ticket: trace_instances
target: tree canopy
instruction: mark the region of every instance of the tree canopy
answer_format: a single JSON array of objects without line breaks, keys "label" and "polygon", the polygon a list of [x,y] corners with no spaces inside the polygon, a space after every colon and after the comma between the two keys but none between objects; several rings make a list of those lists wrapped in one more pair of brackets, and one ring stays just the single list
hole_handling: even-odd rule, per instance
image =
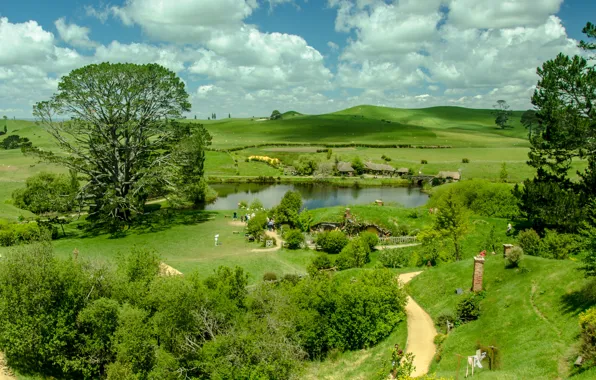
[{"label": "tree canopy", "polygon": [[509,127],[509,119],[513,112],[509,109],[510,107],[505,100],[498,100],[496,104],[493,107],[496,109],[492,112],[495,116],[495,124],[499,126],[500,128],[504,129]]},{"label": "tree canopy", "polygon": [[[167,193],[176,187],[177,181],[173,176],[178,173],[177,167],[183,154],[174,154],[181,142],[187,147],[202,150],[202,145],[210,142],[209,135],[194,124],[183,127],[172,120],[190,110],[189,96],[182,81],[175,73],[157,64],[136,65],[103,63],[86,66],[75,70],[62,78],[58,86],[58,92],[48,100],[37,103],[33,110],[34,114],[54,139],[65,155],[33,148],[29,151],[41,158],[72,169],[84,177],[85,183],[81,190],[79,198],[89,209],[90,218],[100,218],[110,221],[130,221],[135,213],[142,212],[145,201],[150,195]],[[203,157],[201,153],[183,159],[196,165]],[[192,175],[202,172],[202,163],[193,171]],[[192,139],[195,129],[199,128],[199,137]],[[59,118],[69,118],[62,122]]]},{"label": "tree canopy", "polygon": [[[584,209],[596,196],[596,97],[596,69],[593,62],[580,55],[570,57],[560,53],[555,59],[545,62],[537,71],[539,78],[532,100],[537,111],[536,116],[539,128],[532,136],[529,164],[537,170],[535,179],[525,181],[523,188],[517,186],[515,192],[520,202],[520,210],[539,228],[554,228],[565,231],[577,231],[585,217]],[[586,169],[578,171],[579,181],[572,181],[569,176],[573,161],[584,159],[588,164]],[[590,39],[596,37],[593,24],[588,23],[584,31]],[[596,48],[593,43],[582,41],[581,47],[592,50]]]}]

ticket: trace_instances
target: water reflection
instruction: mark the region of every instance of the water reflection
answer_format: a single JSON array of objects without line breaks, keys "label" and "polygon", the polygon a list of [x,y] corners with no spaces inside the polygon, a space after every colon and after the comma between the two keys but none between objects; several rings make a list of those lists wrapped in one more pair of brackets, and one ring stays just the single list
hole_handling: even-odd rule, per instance
[{"label": "water reflection", "polygon": [[267,209],[277,205],[288,190],[294,190],[301,193],[305,207],[311,209],[354,204],[371,204],[378,199],[382,200],[386,203],[395,202],[409,208],[424,205],[428,199],[428,195],[421,192],[419,188],[395,187],[360,188],[353,187],[345,188],[319,184],[267,184],[244,183],[240,184],[218,184],[210,185],[219,193],[219,197],[215,202],[205,206],[205,210],[228,210],[235,209],[240,201],[251,202],[255,199],[259,199]]}]

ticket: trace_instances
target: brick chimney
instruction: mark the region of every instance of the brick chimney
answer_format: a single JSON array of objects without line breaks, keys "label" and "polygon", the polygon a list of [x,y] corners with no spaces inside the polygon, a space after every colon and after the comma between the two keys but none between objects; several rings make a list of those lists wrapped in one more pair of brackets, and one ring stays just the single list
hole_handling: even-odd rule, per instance
[{"label": "brick chimney", "polygon": [[483,274],[485,258],[477,255],[474,259],[474,265],[473,278],[472,291],[477,292],[482,291],[483,281]]}]

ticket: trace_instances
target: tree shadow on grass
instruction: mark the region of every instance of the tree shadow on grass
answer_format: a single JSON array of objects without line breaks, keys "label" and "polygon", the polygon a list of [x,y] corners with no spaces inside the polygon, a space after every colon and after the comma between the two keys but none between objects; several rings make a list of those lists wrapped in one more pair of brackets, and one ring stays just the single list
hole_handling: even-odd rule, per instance
[{"label": "tree shadow on grass", "polygon": [[578,314],[595,305],[596,305],[596,279],[593,279],[588,282],[580,289],[562,296],[561,301],[562,311],[568,314],[578,315]]},{"label": "tree shadow on grass", "polygon": [[153,207],[147,207],[145,214],[137,216],[131,225],[114,229],[89,221],[78,224],[76,228],[81,232],[75,236],[82,239],[96,237],[102,235],[109,234],[109,239],[116,239],[123,238],[130,235],[136,235],[160,232],[178,225],[193,225],[203,223],[213,219],[217,213],[216,212],[193,209],[187,209],[179,210],[168,208],[160,208],[159,205],[150,205]]},{"label": "tree shadow on grass", "polygon": [[165,208],[145,214],[139,217],[129,231],[133,233],[140,234],[153,233],[166,230],[172,227],[180,225],[193,225],[203,223],[213,219],[217,213],[215,212],[192,209],[176,210],[169,208]]}]

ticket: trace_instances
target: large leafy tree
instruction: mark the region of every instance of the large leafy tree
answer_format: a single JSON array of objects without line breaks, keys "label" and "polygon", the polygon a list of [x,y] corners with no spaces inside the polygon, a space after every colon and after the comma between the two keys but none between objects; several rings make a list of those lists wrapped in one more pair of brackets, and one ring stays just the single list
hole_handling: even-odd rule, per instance
[{"label": "large leafy tree", "polygon": [[[546,62],[536,71],[540,79],[531,101],[537,110],[536,116],[539,126],[539,133],[534,133],[531,139],[532,145],[528,163],[538,171],[535,179],[525,181],[523,190],[517,188],[516,193],[520,201],[520,208],[530,219],[544,227],[556,228],[560,230],[575,231],[583,218],[581,211],[596,194],[596,70],[593,63],[584,57],[578,55],[570,57],[560,53],[555,59]],[[580,181],[571,181],[568,174],[574,161],[579,159],[585,159],[588,163],[587,168],[579,173]],[[592,24],[588,23],[584,31],[591,38],[596,37],[596,33]],[[580,46],[586,49],[595,49],[594,43],[582,41]],[[562,196],[556,202],[552,202],[554,192]],[[535,217],[541,215],[552,215],[558,216],[545,219]]]},{"label": "large leafy tree", "polygon": [[179,130],[180,124],[170,122],[190,109],[189,96],[182,81],[171,71],[157,64],[136,65],[103,63],[83,67],[62,78],[58,86],[58,91],[50,100],[37,103],[34,107],[34,114],[58,144],[62,152],[56,153],[35,149],[30,150],[41,158],[67,167],[81,174],[86,180],[79,197],[83,205],[89,206],[90,217],[99,217],[111,222],[118,221],[130,222],[135,213],[142,211],[145,200],[152,192],[161,191],[176,184],[172,177],[176,163],[173,153],[178,143],[187,136]]}]

